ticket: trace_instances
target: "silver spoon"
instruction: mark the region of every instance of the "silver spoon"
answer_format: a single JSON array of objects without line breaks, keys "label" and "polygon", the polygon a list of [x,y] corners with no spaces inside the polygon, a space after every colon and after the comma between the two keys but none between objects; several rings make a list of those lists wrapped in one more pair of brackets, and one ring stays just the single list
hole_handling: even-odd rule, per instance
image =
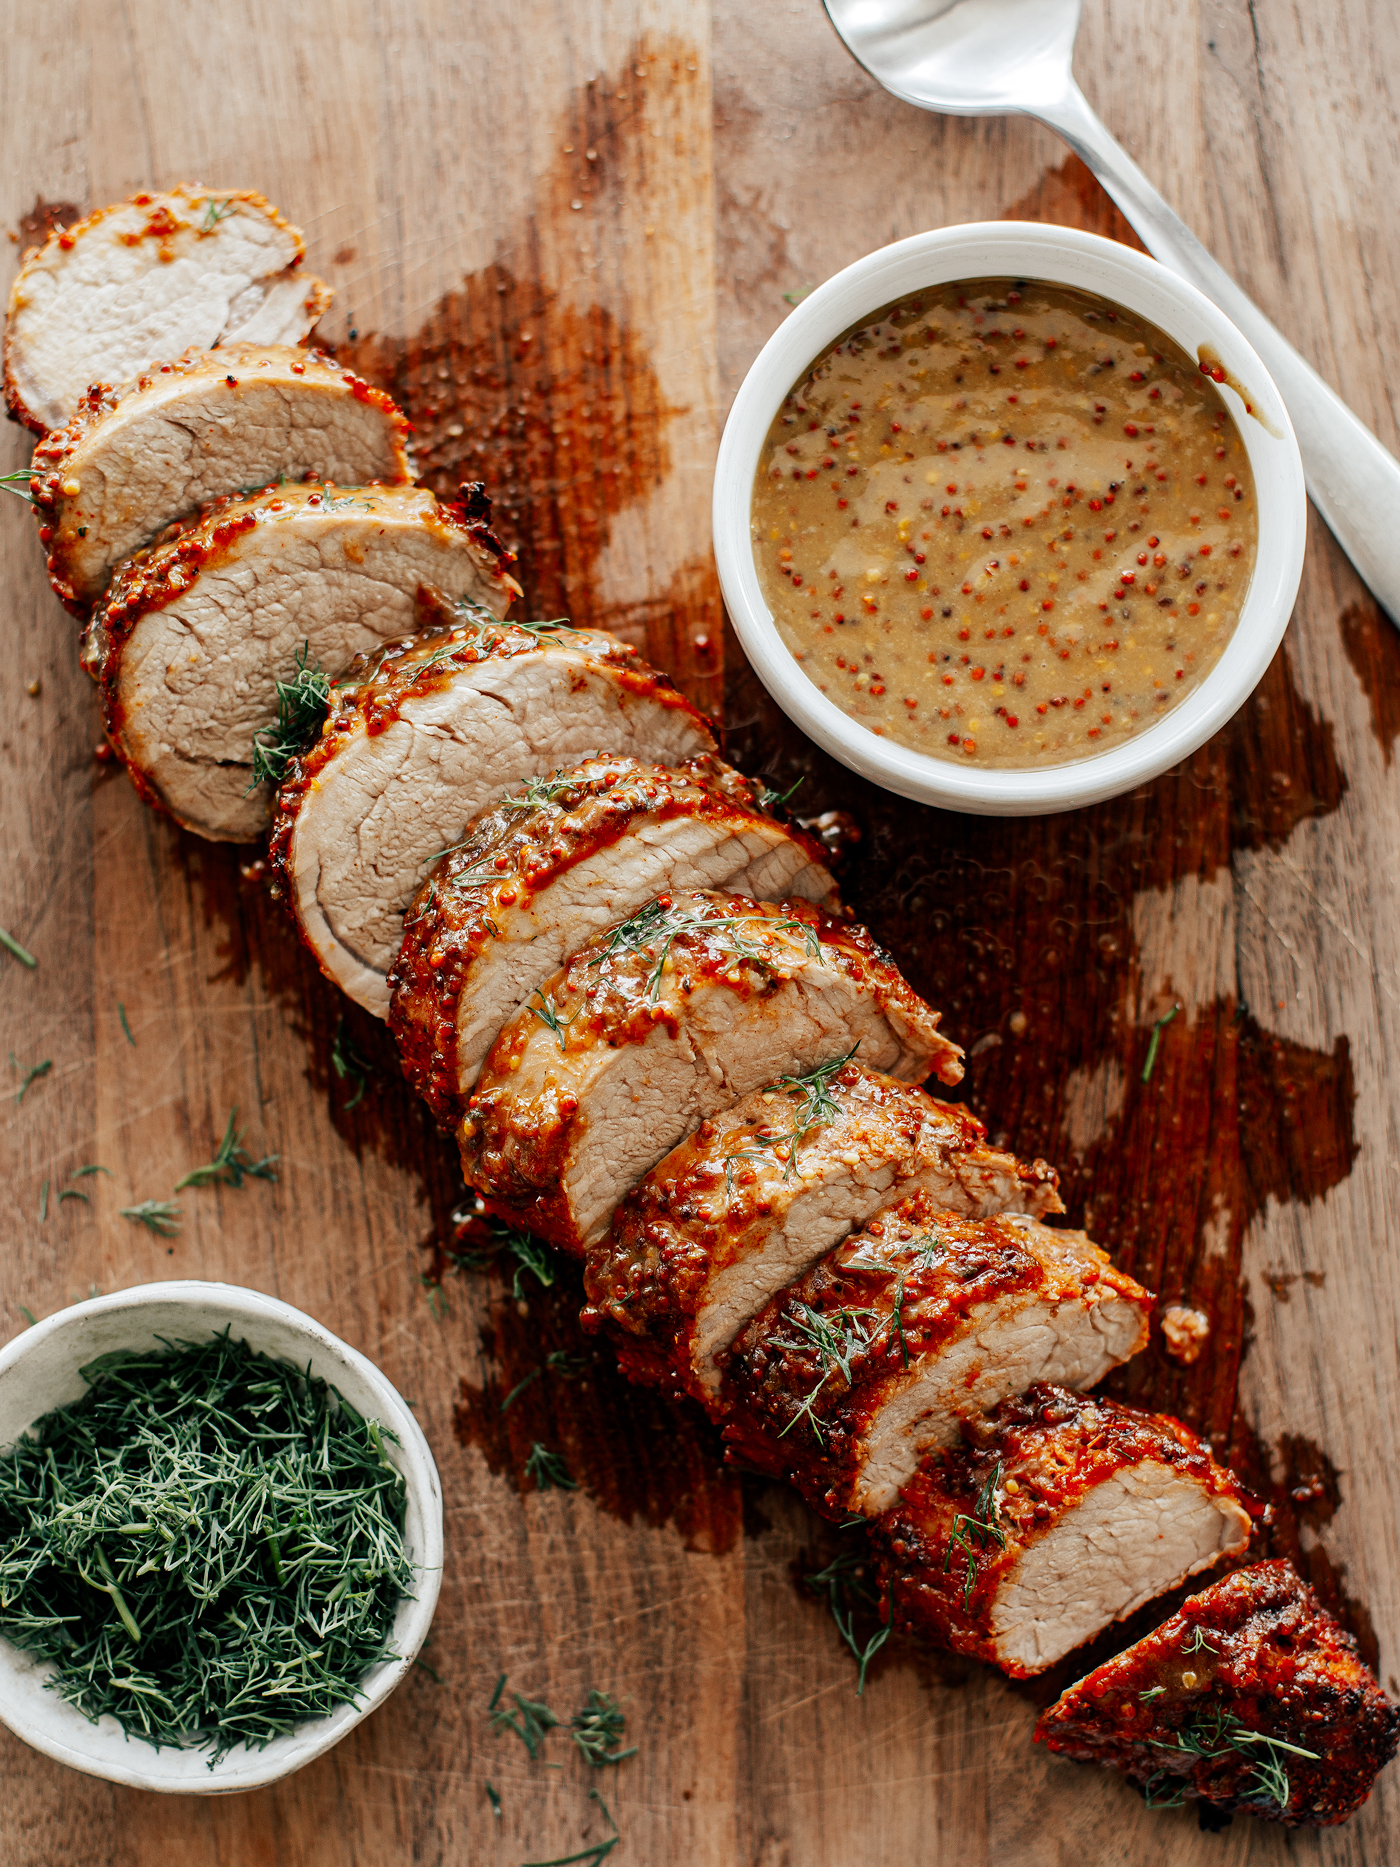
[{"label": "silver spoon", "polygon": [[1264,315],[1175,214],[1094,113],[1072,76],[1072,52],[1083,0],[822,0],[837,33],[860,64],[893,95],[923,109],[958,115],[1022,114],[1037,118],[1059,133],[1105,187],[1156,258],[1194,283],[1226,313],[1258,352],[1284,398],[1297,435],[1310,495],[1338,541],[1391,619],[1400,625],[1400,465]]}]

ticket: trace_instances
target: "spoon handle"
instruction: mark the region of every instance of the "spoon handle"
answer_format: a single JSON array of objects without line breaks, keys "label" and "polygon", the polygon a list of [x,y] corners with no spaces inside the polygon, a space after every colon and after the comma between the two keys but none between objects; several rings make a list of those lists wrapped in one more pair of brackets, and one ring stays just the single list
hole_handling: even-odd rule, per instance
[{"label": "spoon handle", "polygon": [[1073,147],[1120,207],[1153,255],[1196,285],[1228,315],[1259,354],[1282,395],[1295,430],[1311,499],[1379,603],[1400,627],[1400,464],[1285,338],[1178,217],[1102,123],[1073,83],[1056,103],[1035,112]]}]

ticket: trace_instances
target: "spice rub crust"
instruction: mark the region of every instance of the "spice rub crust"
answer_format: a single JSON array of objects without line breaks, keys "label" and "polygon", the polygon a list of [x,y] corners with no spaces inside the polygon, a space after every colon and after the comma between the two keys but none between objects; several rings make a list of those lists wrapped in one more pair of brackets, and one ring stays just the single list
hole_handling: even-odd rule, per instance
[{"label": "spice rub crust", "polygon": [[1186,1797],[1293,1826],[1339,1824],[1359,1808],[1400,1743],[1400,1714],[1358,1656],[1355,1639],[1333,1619],[1287,1561],[1268,1561],[1237,1571],[1190,1598],[1156,1630],[1072,1686],[1039,1720],[1035,1738],[1056,1753],[1121,1770],[1154,1807],[1174,1806]]}]

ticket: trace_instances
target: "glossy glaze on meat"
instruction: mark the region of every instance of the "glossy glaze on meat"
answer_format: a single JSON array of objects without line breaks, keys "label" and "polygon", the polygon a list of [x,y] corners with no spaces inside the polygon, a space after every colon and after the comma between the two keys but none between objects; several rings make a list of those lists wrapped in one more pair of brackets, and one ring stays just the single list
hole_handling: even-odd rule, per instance
[{"label": "glossy glaze on meat", "polygon": [[824,1079],[756,1092],[709,1120],[654,1168],[619,1207],[609,1236],[588,1253],[585,1280],[590,1302],[584,1321],[610,1327],[629,1374],[699,1397],[713,1410],[720,1409],[720,1358],[753,1315],[849,1234],[905,1193],[924,1185],[948,1208],[976,1215],[1015,1209],[1036,1214],[1061,1210],[1053,1173],[1044,1162],[1025,1164],[986,1144],[984,1127],[965,1109],[939,1103],[920,1090],[847,1061]]},{"label": "glossy glaze on meat", "polygon": [[895,1506],[873,1525],[882,1587],[890,1590],[896,1621],[962,1653],[989,1661],[1017,1678],[1041,1672],[1113,1622],[1247,1543],[1251,1523],[1238,1482],[1213,1460],[1198,1437],[1176,1420],[1038,1384],[985,1417],[962,1421],[962,1443],[927,1454]]},{"label": "glossy glaze on meat", "polygon": [[965,1217],[944,1209],[934,1194],[921,1190],[879,1215],[776,1298],[748,1325],[725,1358],[726,1439],[744,1461],[794,1482],[819,1509],[875,1513],[892,1505],[927,1449],[956,1441],[960,1418],[986,1412],[1037,1380],[1083,1390],[1146,1345],[1152,1297],[1081,1232],[1058,1230],[1020,1216]]},{"label": "glossy glaze on meat", "polygon": [[961,1052],[938,1032],[938,1014],[918,997],[864,929],[835,920],[804,900],[762,903],[736,895],[690,890],[669,894],[586,943],[540,991],[555,1012],[547,1024],[533,998],[506,1024],[488,1057],[458,1134],[466,1178],[529,1230],[579,1253],[605,1233],[616,1205],[642,1175],[703,1120],[783,1074],[798,1074],[848,1050],[902,1080],[920,1080],[935,1066],[947,1082],[961,1079]]},{"label": "glossy glaze on meat", "polygon": [[1170,1807],[1187,1797],[1290,1825],[1328,1825],[1344,1821],[1367,1799],[1380,1769],[1395,1755],[1400,1736],[1400,1714],[1358,1656],[1356,1644],[1286,1561],[1270,1561],[1237,1571],[1192,1597],[1158,1629],[1071,1687],[1040,1719],[1035,1737],[1055,1752],[1123,1771],[1153,1807]]}]

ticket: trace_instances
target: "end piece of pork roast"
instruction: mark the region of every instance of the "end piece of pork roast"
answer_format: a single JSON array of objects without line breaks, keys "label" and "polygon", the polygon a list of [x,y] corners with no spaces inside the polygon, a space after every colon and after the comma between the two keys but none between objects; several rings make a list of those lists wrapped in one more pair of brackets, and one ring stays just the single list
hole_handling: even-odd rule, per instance
[{"label": "end piece of pork roast", "polygon": [[1015,1678],[1038,1674],[1122,1618],[1192,1575],[1247,1547],[1252,1524],[1238,1483],[1178,1421],[1039,1383],[984,1417],[961,1421],[962,1443],[928,1453],[892,1508],[871,1523],[881,1590],[891,1589],[896,1624],[928,1635],[954,1651],[991,1662]]},{"label": "end piece of pork roast", "polygon": [[577,1254],[603,1236],[619,1200],[639,1178],[702,1120],[782,1075],[802,1073],[846,1051],[901,1080],[921,1080],[933,1066],[951,1084],[962,1077],[961,1052],[937,1031],[938,1015],[919,998],[864,929],[834,920],[803,900],[766,904],[732,894],[676,890],[587,942],[504,1027],[486,1061],[458,1134],[467,1181],[537,1234]]},{"label": "end piece of pork roast", "polygon": [[42,248],[29,252],[10,290],[4,349],[5,400],[12,417],[41,434],[64,426],[91,384],[131,382],[155,364],[223,343],[297,344],[331,303],[331,288],[303,271],[304,238],[259,193],[181,185],[165,193],[144,193],[91,214],[69,229],[54,229]]},{"label": "end piece of pork roast", "polygon": [[403,939],[403,914],[442,851],[458,842],[474,819],[514,786],[598,755],[623,755],[670,766],[715,748],[705,718],[631,647],[600,631],[495,625],[442,604],[437,617],[450,631],[411,636],[376,652],[339,682],[322,735],[292,768],[279,793],[270,852],[276,882],[324,972],[363,1007],[383,1018],[389,1012],[388,970]]},{"label": "end piece of pork roast", "polygon": [[724,1362],[725,1437],[740,1458],[795,1483],[816,1507],[834,1515],[854,1510],[873,1515],[890,1507],[928,1449],[957,1442],[961,1417],[984,1413],[1038,1381],[1084,1390],[1146,1346],[1152,1297],[1081,1232],[1055,1230],[1022,1215],[970,1218],[945,1211],[935,1195],[922,1189],[879,1215],[765,1307],[740,1335]]},{"label": "end piece of pork roast", "polygon": [[446,854],[406,914],[403,945],[389,975],[392,998],[389,1022],[408,1077],[444,1126],[457,1126],[490,1046],[508,1019],[529,1000],[552,1019],[540,988],[594,932],[630,916],[661,893],[686,888],[721,889],[772,901],[794,895],[838,906],[820,846],[799,831],[787,828],[760,805],[754,783],[716,758],[699,757],[673,769],[624,758],[595,759],[531,784],[477,819],[460,845]]},{"label": "end piece of pork roast", "polygon": [[1293,1826],[1338,1824],[1360,1808],[1400,1741],[1400,1714],[1359,1657],[1355,1640],[1325,1610],[1287,1561],[1268,1561],[1237,1571],[1192,1597],[1156,1630],[1072,1686],[1039,1720],[1035,1737],[1056,1753],[1121,1770],[1154,1807],[1172,1807],[1187,1797]]},{"label": "end piece of pork roast", "polygon": [[123,388],[99,382],[85,391],[68,423],[39,442],[33,457],[30,493],[55,594],[80,617],[102,596],[118,564],[178,521],[223,498],[280,481],[324,480],[347,486],[406,483],[412,478],[405,446],[407,422],[391,399],[324,355],[298,347],[233,344],[211,351],[191,351],[174,363],[165,361]]},{"label": "end piece of pork roast", "polygon": [[173,539],[128,559],[88,627],[83,659],[102,684],[109,736],[143,796],[200,836],[221,841],[249,841],[266,827],[271,809],[268,788],[252,788],[253,741],[277,719],[276,680],[292,681],[300,660],[335,677],[361,653],[412,628],[419,591],[426,583],[483,604],[493,615],[502,613],[518,590],[489,531],[418,488],[286,486],[223,505]]},{"label": "end piece of pork roast", "polygon": [[722,1357],[736,1337],[771,1298],[884,1208],[922,1187],[948,1210],[975,1216],[1016,1210],[1037,1215],[1061,1210],[1053,1172],[1043,1161],[1027,1165],[986,1143],[983,1125],[965,1109],[937,1102],[922,1090],[838,1057],[835,1065],[788,1084],[775,1083],[705,1121],[639,1183],[617,1209],[610,1233],[586,1255],[584,1324],[609,1328],[628,1376],[698,1398],[715,1414],[722,1413]]}]

